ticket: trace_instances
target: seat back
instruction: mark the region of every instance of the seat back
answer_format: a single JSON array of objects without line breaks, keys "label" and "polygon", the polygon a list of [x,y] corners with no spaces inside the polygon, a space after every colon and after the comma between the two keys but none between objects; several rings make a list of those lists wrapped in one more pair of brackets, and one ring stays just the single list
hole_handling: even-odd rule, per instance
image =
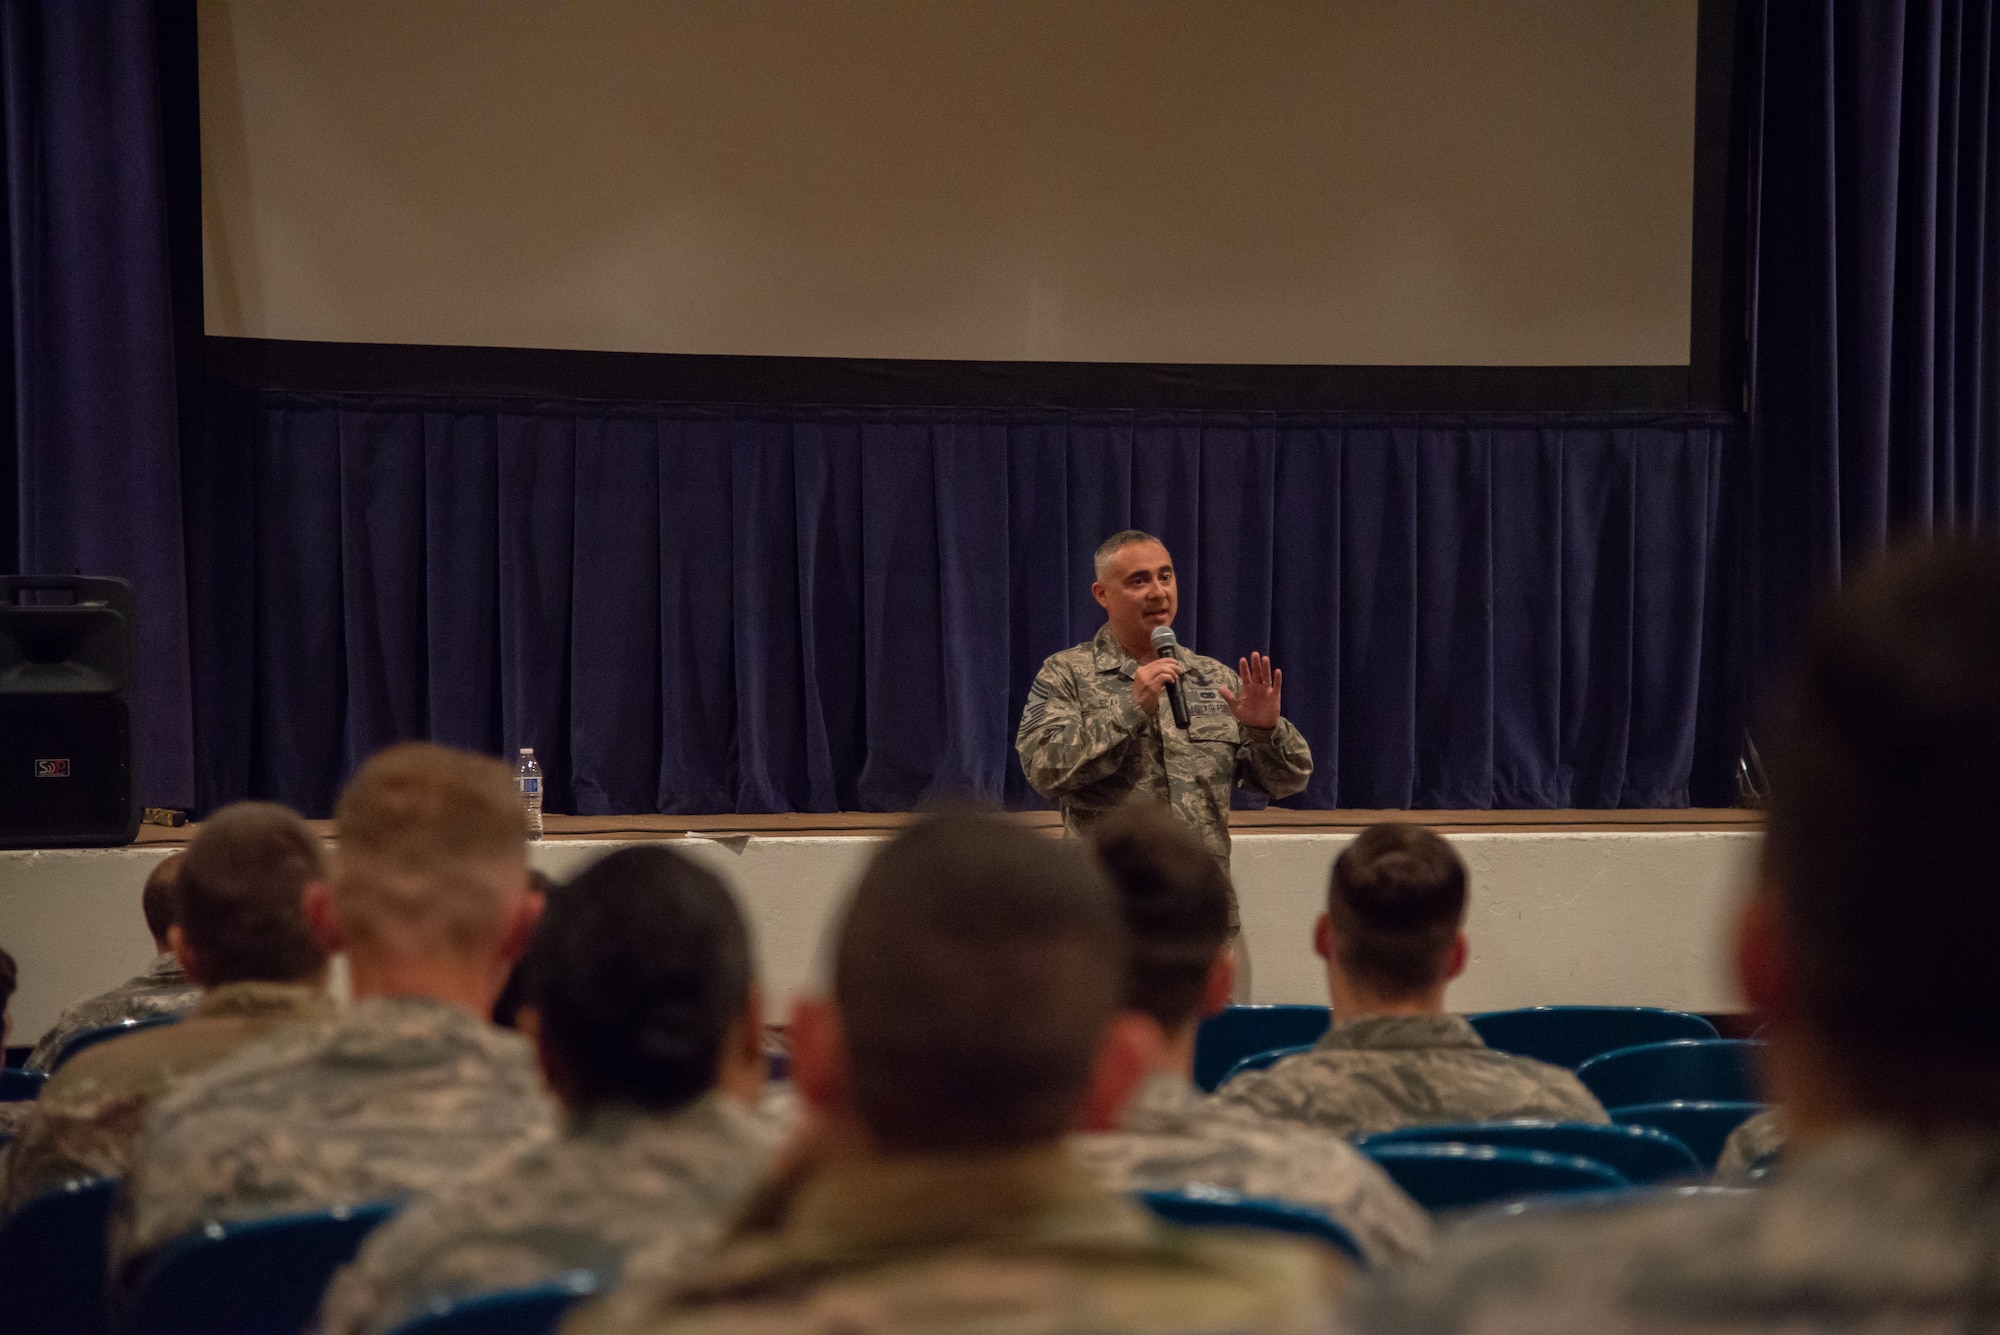
[{"label": "seat back", "polygon": [[111,1327],[108,1302],[106,1230],[116,1183],[108,1178],[66,1183],[31,1199],[0,1225],[0,1304],[4,1304],[5,1328],[20,1335],[107,1335]]},{"label": "seat back", "polygon": [[80,1030],[73,1034],[59,1047],[50,1064],[50,1072],[59,1071],[64,1064],[82,1052],[103,1042],[133,1033],[176,1023],[183,1017],[179,1014],[167,1014],[135,1019],[125,1019],[113,1024]]},{"label": "seat back", "polygon": [[1194,1070],[1195,1084],[1211,1093],[1242,1057],[1275,1049],[1315,1043],[1330,1025],[1330,1012],[1327,1006],[1295,1005],[1231,1006],[1203,1020],[1197,1034]]},{"label": "seat back", "polygon": [[1652,1103],[1614,1107],[1610,1111],[1611,1118],[1622,1124],[1652,1127],[1674,1136],[1693,1153],[1705,1171],[1713,1171],[1730,1133],[1747,1118],[1764,1110],[1766,1105],[1745,1101],[1671,1100]]},{"label": "seat back", "polygon": [[1756,1055],[1763,1045],[1751,1040],[1707,1039],[1653,1043],[1602,1054],[1577,1066],[1576,1076],[1606,1108],[1682,1100],[1757,1102]]},{"label": "seat back", "polygon": [[1331,1246],[1356,1262],[1365,1262],[1361,1249],[1347,1228],[1328,1214],[1299,1204],[1275,1199],[1242,1196],[1218,1189],[1198,1186],[1175,1191],[1150,1191],[1138,1193],[1138,1199],[1160,1219],[1185,1226],[1245,1228],[1310,1237]]},{"label": "seat back", "polygon": [[1613,1169],[1635,1187],[1698,1175],[1703,1169],[1692,1152],[1671,1135],[1650,1126],[1520,1121],[1407,1127],[1366,1137],[1359,1144],[1364,1150],[1377,1145],[1453,1142],[1542,1151],[1591,1159]]},{"label": "seat back", "polygon": [[547,1284],[488,1293],[437,1304],[432,1310],[395,1328],[391,1335],[551,1335],[570,1307],[599,1290],[598,1277],[588,1270],[577,1270]]},{"label": "seat back", "polygon": [[0,1102],[13,1102],[30,1101],[37,1098],[48,1078],[47,1074],[12,1068],[0,1068]]},{"label": "seat back", "polygon": [[1249,1054],[1238,1061],[1226,1072],[1217,1088],[1244,1073],[1264,1069],[1287,1057],[1313,1051],[1314,1044],[1295,1045]]},{"label": "seat back", "polygon": [[1396,1143],[1361,1147],[1418,1204],[1433,1212],[1465,1208],[1519,1197],[1562,1192],[1597,1191],[1626,1188],[1629,1183],[1615,1170],[1592,1159],[1543,1151],[1451,1142],[1447,1143]]},{"label": "seat back", "polygon": [[1685,1012],[1638,1006],[1538,1006],[1468,1015],[1468,1019],[1483,1041],[1494,1049],[1572,1068],[1597,1055],[1624,1048],[1679,1039],[1716,1039],[1715,1026],[1701,1016]]},{"label": "seat back", "polygon": [[377,1203],[239,1222],[211,1223],[167,1245],[146,1269],[134,1290],[128,1327],[132,1335],[292,1335],[313,1321],[324,1288],[335,1270],[351,1259],[367,1234],[395,1211],[392,1203]]}]

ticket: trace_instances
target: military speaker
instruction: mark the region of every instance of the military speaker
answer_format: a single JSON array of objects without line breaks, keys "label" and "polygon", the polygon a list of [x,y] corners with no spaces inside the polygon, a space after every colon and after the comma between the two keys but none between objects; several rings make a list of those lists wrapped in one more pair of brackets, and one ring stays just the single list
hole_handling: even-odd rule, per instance
[{"label": "military speaker", "polygon": [[135,604],[132,586],[122,579],[78,576],[0,576],[0,847],[112,846],[130,843],[136,836],[140,816],[133,789],[133,735],[130,704]]}]

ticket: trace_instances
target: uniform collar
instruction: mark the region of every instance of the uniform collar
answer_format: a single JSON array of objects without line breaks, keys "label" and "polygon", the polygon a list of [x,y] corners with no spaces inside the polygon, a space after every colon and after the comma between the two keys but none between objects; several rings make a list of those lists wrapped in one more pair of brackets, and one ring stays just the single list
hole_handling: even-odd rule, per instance
[{"label": "uniform collar", "polygon": [[334,1004],[322,988],[305,984],[258,981],[241,981],[217,986],[204,992],[189,1013],[189,1018],[293,1018],[305,1021],[332,1020],[337,1012]]},{"label": "uniform collar", "polygon": [[1118,1126],[1119,1131],[1141,1134],[1173,1134],[1186,1132],[1192,1128],[1206,1099],[1199,1089],[1183,1075],[1169,1071],[1155,1071],[1145,1077],[1119,1115]]},{"label": "uniform collar", "polygon": [[1092,640],[1092,648],[1095,665],[1100,672],[1116,672],[1127,678],[1131,678],[1136,674],[1138,663],[1121,645],[1107,621]]},{"label": "uniform collar", "polygon": [[177,957],[171,952],[157,954],[146,970],[141,976],[146,983],[157,986],[182,986],[191,985],[191,980],[182,967]]},{"label": "uniform collar", "polygon": [[1477,1049],[1487,1046],[1463,1016],[1448,1013],[1412,1015],[1366,1015],[1335,1023],[1315,1046],[1320,1050],[1383,1049],[1392,1050],[1456,1048]]}]

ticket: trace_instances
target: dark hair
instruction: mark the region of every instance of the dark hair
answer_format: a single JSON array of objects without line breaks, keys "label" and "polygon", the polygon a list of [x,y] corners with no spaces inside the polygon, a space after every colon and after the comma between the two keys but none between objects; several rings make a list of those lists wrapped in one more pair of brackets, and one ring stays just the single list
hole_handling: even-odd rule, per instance
[{"label": "dark hair", "polygon": [[[492,1008],[491,1021],[501,1028],[514,1029],[518,1027],[518,1015],[524,1000],[526,956],[514,964],[503,987]],[[528,887],[530,893],[543,895],[546,900],[554,886],[549,877],[538,869],[530,868],[528,872]]]},{"label": "dark hair", "polygon": [[305,885],[327,876],[321,843],[295,812],[276,803],[244,802],[222,808],[202,823],[186,851],[177,886],[181,929],[199,969],[201,983],[208,988],[241,981],[297,982],[315,977],[326,966],[326,955],[305,920],[302,901]]},{"label": "dark hair", "polygon": [[891,1153],[1004,1148],[1052,1143],[1069,1129],[1088,1089],[1102,1035],[1118,1005],[1124,966],[1123,934],[1112,891],[1094,861],[1080,845],[1047,839],[996,816],[961,812],[929,816],[910,826],[874,858],[858,885],[840,930],[834,975],[854,1105],[873,1138]]},{"label": "dark hair", "polygon": [[1160,805],[1136,801],[1108,814],[1093,824],[1089,839],[1117,894],[1129,945],[1123,1005],[1153,1017],[1171,1034],[1196,1018],[1208,979],[1229,937],[1231,892],[1229,878],[1201,841]]},{"label": "dark hair", "polygon": [[655,845],[616,851],[596,862],[549,897],[526,960],[523,1003],[538,1013],[541,1042],[552,1051],[585,1106],[622,1102],[669,1112],[694,1100],[715,1086],[729,1029],[746,1011],[753,980],[748,931],[735,900],[720,878],[683,855]]},{"label": "dark hair", "polygon": [[1443,979],[1449,953],[1463,922],[1467,896],[1466,868],[1448,842],[1424,825],[1396,822],[1368,826],[1334,861],[1326,909],[1335,929],[1338,963],[1346,973],[1389,997],[1405,997],[1427,992]]},{"label": "dark hair", "polygon": [[164,945],[170,929],[180,923],[180,913],[177,900],[177,886],[184,854],[177,850],[156,864],[145,880],[142,892],[142,910],[148,929],[157,945]]},{"label": "dark hair", "polygon": [[[1811,620],[1782,688],[1766,755],[1772,788],[1761,855],[1767,880],[1780,899],[1793,976],[1810,1021],[1869,1088],[1858,1091],[1880,1106],[1906,1109],[1930,1099],[1989,1120],[2000,1113],[2000,1005],[1990,986],[1993,947],[2000,939],[2000,896],[1993,892],[2000,851],[2000,547],[1952,542],[1898,553],[1864,574]],[[1983,1091],[1931,1087],[1901,1062],[1944,1057],[1947,1068],[1986,1067]]]}]

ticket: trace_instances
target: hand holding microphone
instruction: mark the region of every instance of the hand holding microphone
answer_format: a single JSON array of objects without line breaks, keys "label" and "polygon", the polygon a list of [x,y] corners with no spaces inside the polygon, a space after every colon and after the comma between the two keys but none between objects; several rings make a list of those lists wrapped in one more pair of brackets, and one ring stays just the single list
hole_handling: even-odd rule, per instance
[{"label": "hand holding microphone", "polygon": [[[1164,690],[1177,725],[1184,730],[1189,727],[1189,715],[1183,694],[1178,681],[1181,669],[1176,656],[1177,640],[1170,626],[1163,625],[1152,628],[1151,635],[1152,646],[1160,658],[1139,670],[1140,675],[1165,666],[1156,676],[1155,688]],[[1144,708],[1147,702],[1142,695],[1139,701]],[[1135,693],[1140,689],[1135,674]],[[1157,696],[1152,703],[1157,708]]]}]

